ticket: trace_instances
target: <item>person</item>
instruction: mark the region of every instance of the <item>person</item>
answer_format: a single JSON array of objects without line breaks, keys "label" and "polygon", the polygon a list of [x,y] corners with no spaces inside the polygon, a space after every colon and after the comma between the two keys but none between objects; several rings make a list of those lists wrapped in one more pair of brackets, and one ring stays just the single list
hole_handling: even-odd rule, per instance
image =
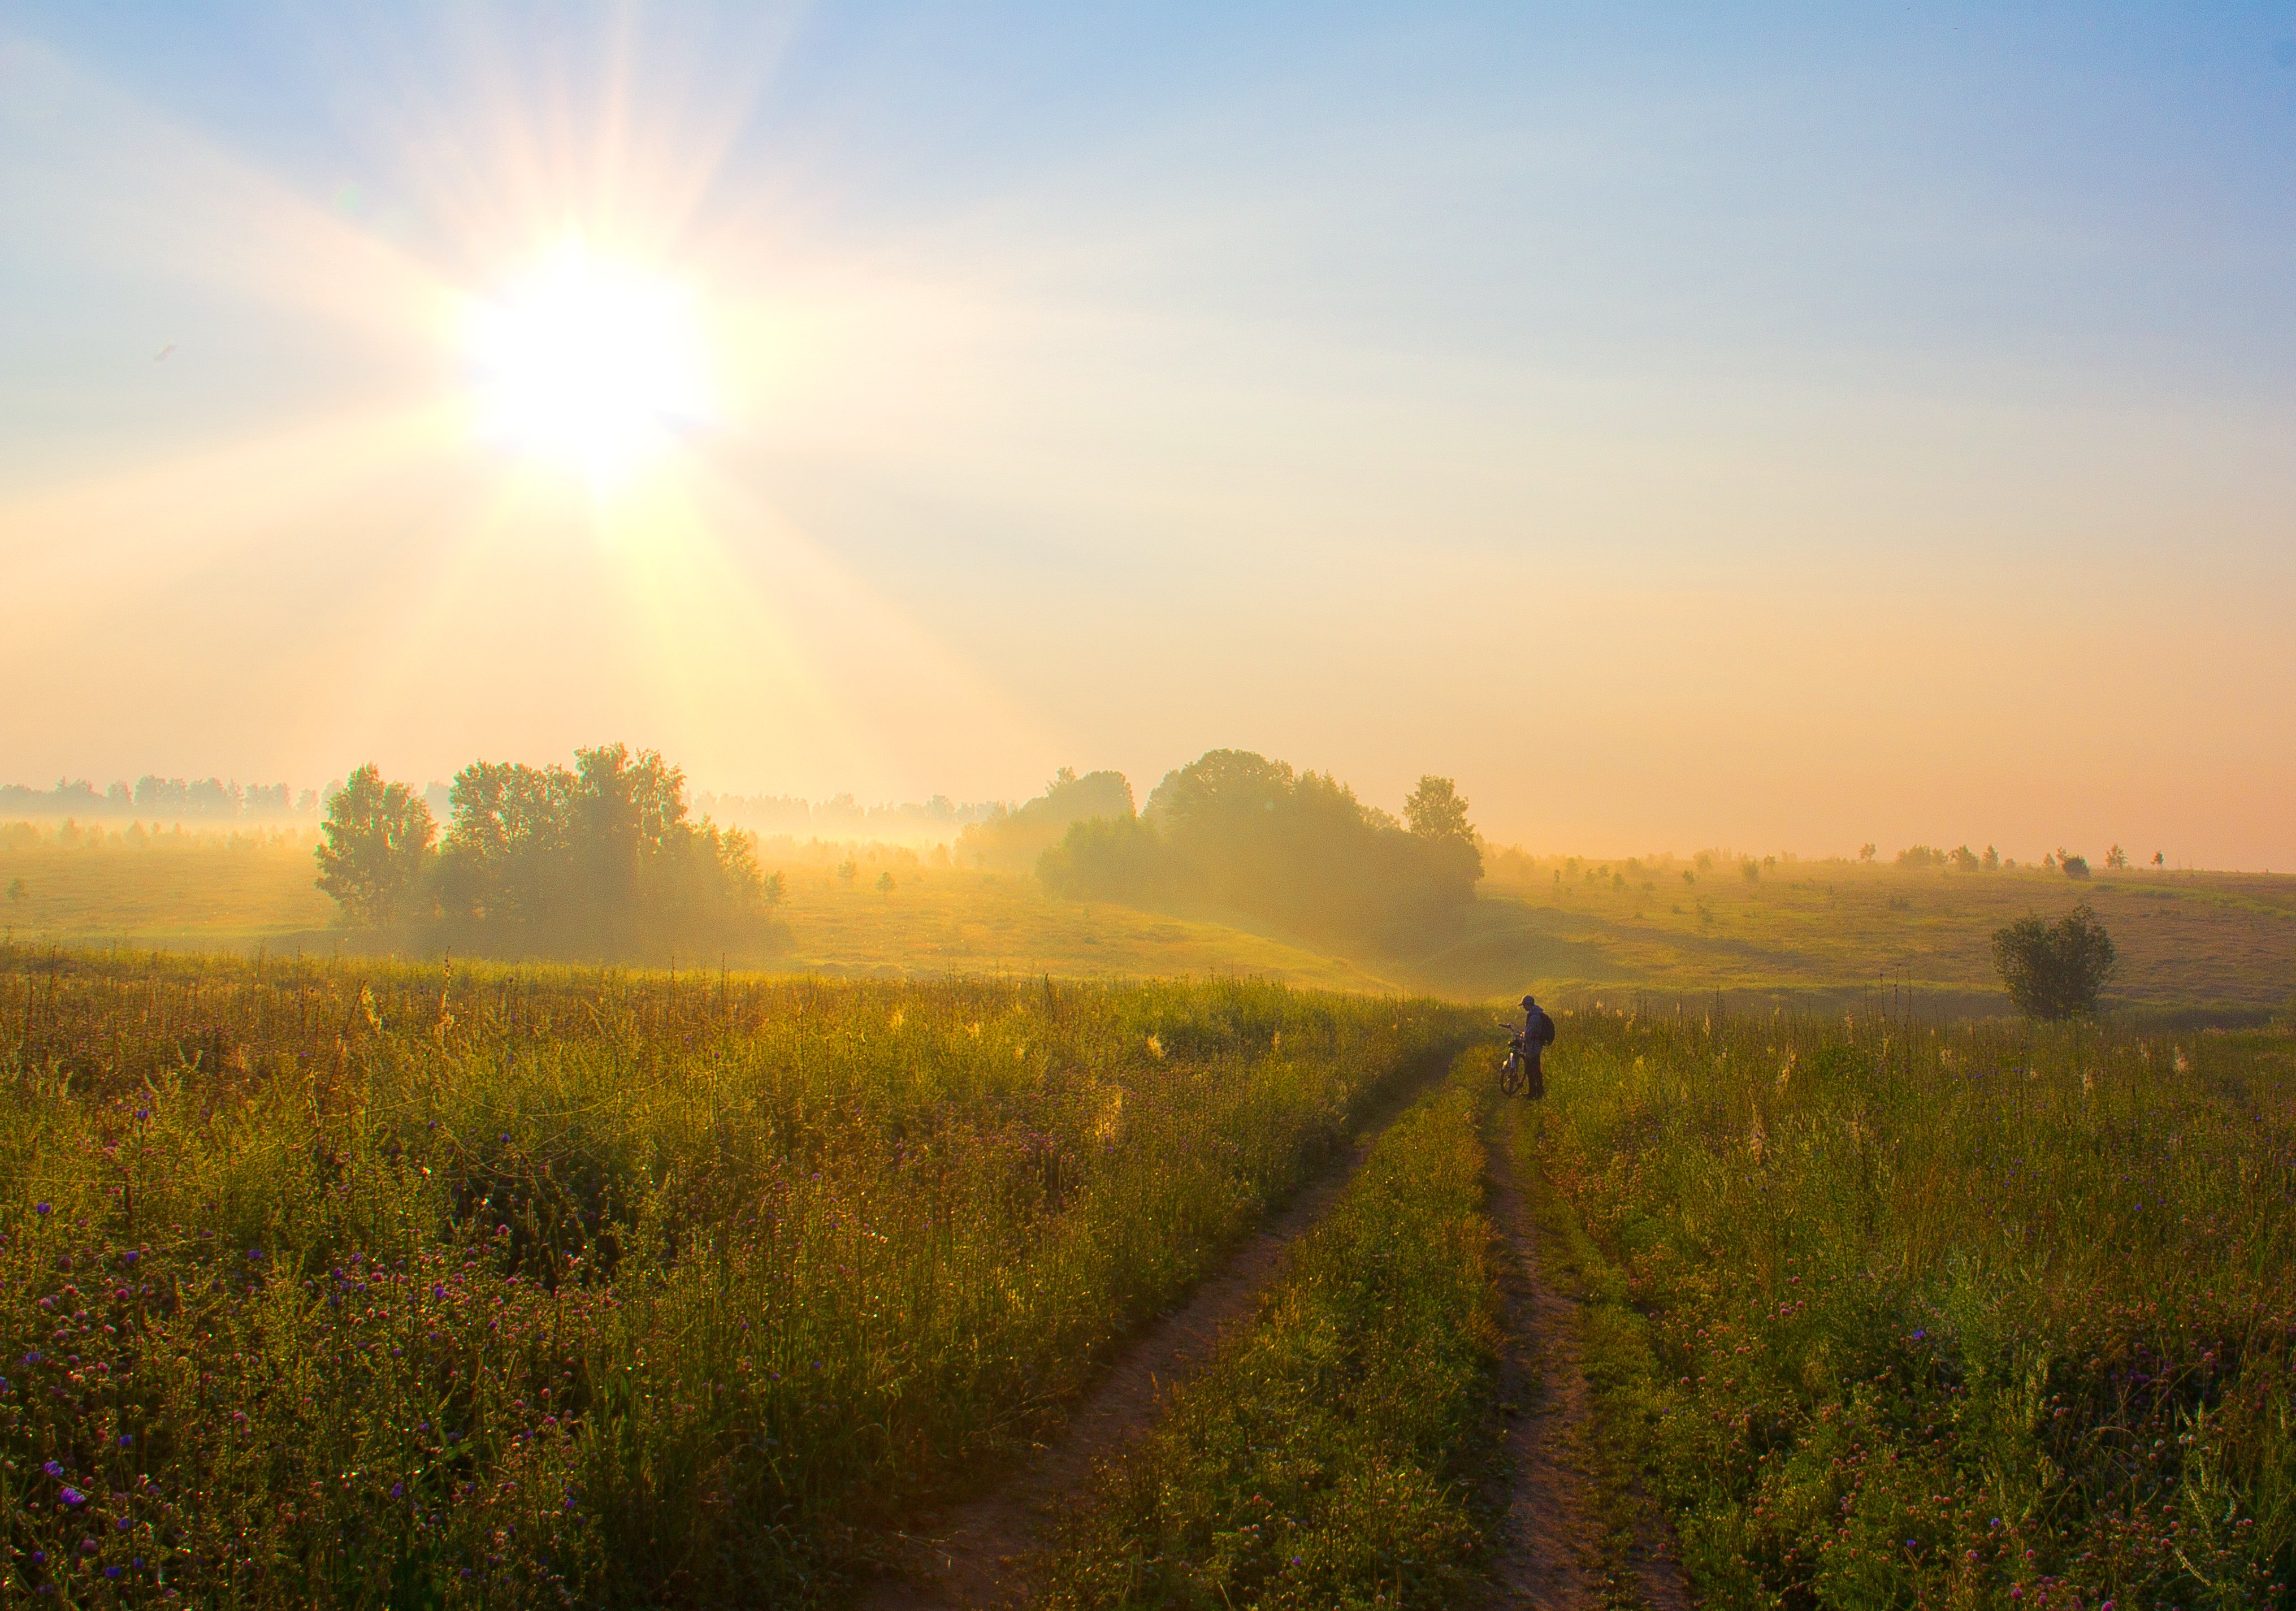
[{"label": "person", "polygon": [[1521,1001],[1527,1018],[1521,1038],[1527,1086],[1526,1094],[1534,1099],[1543,1097],[1544,1089],[1542,1059],[1545,1048],[1553,1043],[1556,1036],[1555,1022],[1538,1004],[1532,995],[1527,994]]}]

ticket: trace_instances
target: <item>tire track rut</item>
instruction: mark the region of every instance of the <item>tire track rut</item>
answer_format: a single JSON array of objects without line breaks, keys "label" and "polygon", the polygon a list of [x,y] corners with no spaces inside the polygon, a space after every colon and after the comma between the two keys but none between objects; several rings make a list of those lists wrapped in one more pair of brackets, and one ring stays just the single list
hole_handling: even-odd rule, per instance
[{"label": "tire track rut", "polygon": [[1546,1611],[1593,1611],[1632,1597],[1649,1611],[1690,1611],[1693,1603],[1659,1521],[1638,1501],[1628,1558],[1633,1578],[1628,1596],[1605,1582],[1604,1544],[1608,1532],[1598,1481],[1589,1469],[1586,1447],[1593,1420],[1593,1395],[1585,1375],[1580,1347],[1581,1303],[1545,1280],[1535,1226],[1516,1181],[1512,1117],[1503,1110],[1487,1136],[1491,1218],[1510,1247],[1502,1278],[1511,1343],[1500,1368],[1500,1401],[1514,1408],[1506,1433],[1511,1478],[1501,1534],[1490,1560],[1496,1606]]},{"label": "tire track rut", "polygon": [[1025,1562],[1046,1541],[1053,1519],[1087,1491],[1095,1468],[1119,1452],[1155,1422],[1166,1391],[1200,1369],[1230,1327],[1250,1319],[1292,1242],[1319,1223],[1362,1167],[1379,1137],[1448,1066],[1461,1047],[1453,1042],[1419,1061],[1370,1105],[1347,1151],[1294,1195],[1173,1309],[1146,1327],[1036,1453],[984,1495],[925,1516],[914,1530],[902,1533],[898,1570],[867,1582],[854,1603],[864,1611],[924,1611],[1025,1605],[1029,1595]]}]

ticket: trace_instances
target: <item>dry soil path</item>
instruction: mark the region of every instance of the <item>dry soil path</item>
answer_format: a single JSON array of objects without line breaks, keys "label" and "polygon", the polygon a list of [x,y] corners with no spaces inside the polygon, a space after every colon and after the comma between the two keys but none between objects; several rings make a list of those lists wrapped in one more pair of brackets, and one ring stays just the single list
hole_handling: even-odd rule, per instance
[{"label": "dry soil path", "polygon": [[1024,1605],[1029,1592],[1022,1567],[1048,1535],[1050,1522],[1084,1493],[1095,1471],[1156,1421],[1164,1392],[1201,1366],[1229,1327],[1249,1321],[1291,1244],[1322,1220],[1367,1157],[1379,1135],[1450,1064],[1452,1047],[1400,1078],[1368,1113],[1349,1149],[1270,1218],[1174,1310],[1154,1322],[1128,1346],[1070,1417],[1027,1461],[980,1498],[924,1516],[904,1536],[899,1572],[874,1580],[857,1599],[863,1611],[919,1611]]},{"label": "dry soil path", "polygon": [[[1508,1245],[1503,1279],[1511,1338],[1501,1365],[1500,1400],[1513,1409],[1507,1434],[1512,1479],[1503,1531],[1492,1560],[1496,1606],[1546,1611],[1591,1611],[1625,1598],[1604,1582],[1602,1543],[1606,1531],[1595,1481],[1587,1469],[1585,1449],[1594,1408],[1579,1352],[1580,1303],[1545,1280],[1536,1229],[1515,1178],[1511,1114],[1503,1110],[1488,1139],[1491,1218]],[[1629,1558],[1632,1592],[1649,1611],[1690,1611],[1692,1602],[1657,1521],[1641,1506]]]}]

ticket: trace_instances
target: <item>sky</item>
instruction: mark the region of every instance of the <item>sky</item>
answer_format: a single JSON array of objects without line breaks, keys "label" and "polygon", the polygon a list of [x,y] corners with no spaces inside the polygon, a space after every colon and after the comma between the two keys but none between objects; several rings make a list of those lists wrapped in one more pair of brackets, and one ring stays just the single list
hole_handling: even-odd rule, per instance
[{"label": "sky", "polygon": [[0,0],[0,782],[179,774],[317,784],[364,760],[425,781],[477,758],[544,760],[614,738],[662,750],[709,790],[877,799],[1022,797],[1061,767],[1122,769],[1138,791],[1210,747],[1244,747],[1338,775],[1391,810],[1422,772],[1456,777],[1487,835],[1555,851],[1853,851],[1865,842],[2130,851],[2207,866],[2296,867],[2296,5],[1860,7],[33,4]]}]

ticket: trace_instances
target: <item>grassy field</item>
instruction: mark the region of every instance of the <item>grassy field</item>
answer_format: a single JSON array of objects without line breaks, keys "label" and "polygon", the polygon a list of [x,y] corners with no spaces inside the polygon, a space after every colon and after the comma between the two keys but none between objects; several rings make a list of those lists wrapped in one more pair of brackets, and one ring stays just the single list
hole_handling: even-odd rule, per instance
[{"label": "grassy field", "polygon": [[1498,862],[1467,925],[1401,943],[1366,964],[1398,983],[1472,999],[1504,998],[1529,980],[1570,999],[1724,992],[1742,1005],[1753,1000],[1825,1011],[1860,1007],[1875,984],[1915,990],[1934,1012],[1991,1014],[2007,1010],[1988,953],[1992,931],[2032,911],[2054,917],[2086,899],[2112,933],[2123,962],[2112,992],[2119,1002],[2161,1007],[2233,1007],[2256,1015],[2286,1007],[2296,986],[2296,878],[2273,875],[2102,873],[2084,883],[2038,869],[1966,873],[1844,863],[1784,863],[1750,883],[1733,869],[1589,864],[1557,881],[1554,867],[1516,869]]},{"label": "grassy field", "polygon": [[[1398,932],[1385,946],[1342,958],[1249,926],[1053,899],[1029,875],[949,868],[895,847],[793,847],[783,844],[775,866],[788,890],[775,928],[736,965],[849,976],[933,978],[951,974],[1038,974],[1091,978],[1249,974],[1322,989],[1417,991],[1467,1000],[1511,999],[1527,988],[1570,1002],[1722,995],[1734,1005],[1782,1005],[1823,1013],[1869,1007],[1873,990],[1911,990],[1933,1015],[1988,1015],[2007,1010],[1988,954],[1992,931],[2031,911],[2055,916],[2081,899],[2092,902],[2123,954],[2116,1004],[2252,1023],[2288,1007],[2296,986],[2296,878],[2270,875],[2103,873],[2083,884],[2038,868],[1972,873],[1852,863],[1781,863],[1750,883],[1730,867],[1647,863],[1551,863],[1501,853],[1472,908],[1435,927]],[[308,835],[162,836],[138,849],[107,840],[69,847],[0,829],[0,892],[1,922],[19,939],[330,953],[366,943],[331,925],[332,905],[313,886]],[[849,853],[857,871],[849,883],[833,870]],[[715,953],[682,965],[718,966]]]},{"label": "grassy field", "polygon": [[1300,1244],[1256,1322],[1171,1401],[1160,1426],[1103,1474],[1093,1505],[1073,1524],[1049,1566],[1040,1603],[1058,1608],[1258,1607],[1264,1611],[1333,1611],[1340,1607],[1456,1606],[1472,1596],[1486,1518],[1475,1511],[1478,1482],[1488,1462],[1491,1391],[1501,1331],[1493,1229],[1483,1214],[1485,1158],[1480,1130],[1493,1094],[1488,1048],[1462,1055],[1450,1080],[1390,1130],[1329,1218]]},{"label": "grassy field", "polygon": [[1578,1014],[1568,1016],[1550,1066],[1548,1103],[1523,1145],[1547,1183],[1549,1219],[1588,1299],[1587,1353],[1614,1474],[1641,1476],[1672,1515],[1692,1582],[1710,1606],[2246,1607],[2296,1604],[2296,1044],[2284,1035],[2150,1036],[2087,1028],[2032,1034],[1997,1027]]},{"label": "grassy field", "polygon": [[[857,875],[849,884],[832,870],[846,852],[791,858],[778,864],[787,893],[776,923],[754,951],[724,958],[733,966],[852,976],[937,978],[951,974],[1050,974],[1069,978],[1250,974],[1316,988],[1372,991],[1393,988],[1358,964],[1217,924],[1050,899],[1030,876],[931,867],[908,851],[856,846]],[[366,949],[373,942],[332,925],[333,904],[314,886],[311,835],[161,835],[145,846],[124,846],[115,835],[65,847],[50,830],[29,843],[0,834],[0,892],[20,881],[19,895],[0,895],[0,921],[18,941],[221,949],[323,955]],[[718,966],[717,952],[682,964]],[[894,879],[890,892],[875,887],[881,875]]]},{"label": "grassy field", "polygon": [[11,1597],[60,1590],[64,1603],[396,1604],[833,1603],[884,1527],[927,1496],[974,1482],[1027,1441],[1124,1331],[1167,1303],[1345,1135],[1353,1114],[1458,1038],[1464,1015],[1435,1003],[1297,994],[1271,984],[887,983],[61,953],[0,949],[0,1560]]}]

